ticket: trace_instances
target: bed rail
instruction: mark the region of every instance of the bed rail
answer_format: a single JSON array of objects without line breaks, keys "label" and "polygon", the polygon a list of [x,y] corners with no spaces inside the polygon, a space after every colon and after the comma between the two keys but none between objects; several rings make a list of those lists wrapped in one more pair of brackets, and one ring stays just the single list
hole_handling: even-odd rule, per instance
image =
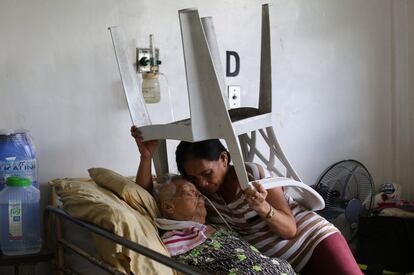
[{"label": "bed rail", "polygon": [[[136,252],[158,262],[174,269],[185,274],[198,274],[202,275],[207,274],[195,268],[181,263],[173,260],[166,256],[143,246],[123,238],[97,226],[80,220],[75,218],[71,216],[61,209],[51,206],[47,206],[46,209],[47,213],[54,214],[75,224],[86,229],[91,232],[97,234],[101,236]],[[94,258],[87,255],[81,250],[73,247],[70,243],[68,247],[66,241],[58,237],[58,242],[62,245],[68,248],[74,250],[78,254],[94,264],[114,274],[124,274],[111,268],[108,269],[109,266],[103,265]]]}]

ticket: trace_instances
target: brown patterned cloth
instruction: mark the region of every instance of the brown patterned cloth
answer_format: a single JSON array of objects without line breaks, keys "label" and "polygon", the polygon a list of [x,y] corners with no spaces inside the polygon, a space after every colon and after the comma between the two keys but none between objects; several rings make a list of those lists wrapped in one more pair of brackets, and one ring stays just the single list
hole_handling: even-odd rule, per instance
[{"label": "brown patterned cloth", "polygon": [[207,241],[186,253],[176,257],[180,262],[194,266],[210,274],[225,274],[229,275],[250,274],[284,274],[288,275],[295,274],[294,270],[287,261],[275,258],[270,258],[262,254],[254,247],[244,240],[236,233],[220,227]]}]

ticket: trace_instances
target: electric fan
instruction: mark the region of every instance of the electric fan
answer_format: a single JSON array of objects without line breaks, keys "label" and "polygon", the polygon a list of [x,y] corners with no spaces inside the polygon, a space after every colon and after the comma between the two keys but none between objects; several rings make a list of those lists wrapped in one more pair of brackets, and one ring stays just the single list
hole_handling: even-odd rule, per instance
[{"label": "electric fan", "polygon": [[332,165],[323,172],[314,188],[322,196],[325,201],[325,208],[318,213],[336,226],[342,233],[349,243],[356,234],[358,226],[359,217],[367,215],[370,213],[373,203],[373,197],[374,187],[371,175],[363,164],[355,160],[343,160]]}]

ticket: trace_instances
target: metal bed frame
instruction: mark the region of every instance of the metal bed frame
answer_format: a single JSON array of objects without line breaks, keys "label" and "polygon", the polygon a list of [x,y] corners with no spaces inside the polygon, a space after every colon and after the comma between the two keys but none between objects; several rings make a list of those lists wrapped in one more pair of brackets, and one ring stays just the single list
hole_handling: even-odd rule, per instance
[{"label": "metal bed frame", "polygon": [[57,270],[57,274],[80,274],[70,267],[65,265],[64,254],[64,250],[68,249],[74,252],[94,265],[106,271],[111,274],[118,275],[125,275],[125,273],[121,272],[113,267],[65,238],[62,233],[62,222],[65,220],[77,225],[90,232],[98,235],[114,242],[151,259],[167,266],[183,274],[190,274],[201,275],[206,273],[188,265],[183,264],[155,251],[114,234],[93,224],[82,221],[69,215],[62,209],[57,206],[57,195],[53,186],[52,188],[52,205],[47,206],[45,210],[46,225],[49,230],[53,228],[52,232],[47,232],[48,245],[55,253],[55,267]]}]

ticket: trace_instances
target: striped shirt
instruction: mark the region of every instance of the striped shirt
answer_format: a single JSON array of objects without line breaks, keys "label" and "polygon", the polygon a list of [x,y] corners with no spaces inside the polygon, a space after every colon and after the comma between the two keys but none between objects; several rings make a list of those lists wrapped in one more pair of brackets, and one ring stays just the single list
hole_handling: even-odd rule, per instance
[{"label": "striped shirt", "polygon": [[159,229],[170,230],[165,233],[161,237],[164,244],[171,256],[175,256],[183,254],[203,243],[207,240],[206,232],[208,227],[205,225],[190,221],[177,221],[173,220],[156,218],[155,221]]},{"label": "striped shirt", "polygon": [[[210,200],[228,223],[236,231],[246,240],[257,248],[265,255],[271,257],[277,257],[287,260],[294,268],[296,272],[300,272],[309,260],[315,247],[324,239],[336,232],[339,232],[337,228],[320,216],[314,212],[306,209],[293,200],[292,198],[285,195],[297,225],[297,232],[295,237],[290,240],[283,239],[279,237],[270,229],[265,220],[260,217],[257,212],[251,209],[248,204],[242,191],[239,187],[235,197],[230,203],[226,203],[220,194],[205,194]],[[214,224],[223,224],[223,221],[211,205],[206,203],[209,221]],[[257,167],[255,164],[252,168]]]}]

